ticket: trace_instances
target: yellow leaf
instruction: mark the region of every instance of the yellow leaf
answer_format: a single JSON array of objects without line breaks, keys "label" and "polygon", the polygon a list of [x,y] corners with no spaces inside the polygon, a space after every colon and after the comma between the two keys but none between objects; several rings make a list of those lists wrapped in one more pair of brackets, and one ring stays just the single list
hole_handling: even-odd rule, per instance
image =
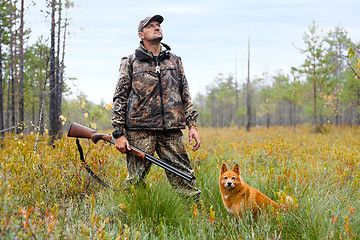
[{"label": "yellow leaf", "polygon": [[355,211],[355,208],[354,208],[350,206],[348,206],[351,216]]},{"label": "yellow leaf", "polygon": [[84,113],[84,117],[87,118],[88,118],[88,113]]},{"label": "yellow leaf", "polygon": [[347,231],[351,230],[349,228],[349,220],[348,216],[345,216],[345,230]]},{"label": "yellow leaf", "polygon": [[209,219],[210,222],[214,222],[215,220],[215,209],[214,211],[213,206],[210,206],[210,210]]},{"label": "yellow leaf", "polygon": [[119,208],[122,210],[125,210],[126,208],[127,207],[123,204],[119,204]]},{"label": "yellow leaf", "polygon": [[97,124],[92,122],[90,122],[91,127],[94,129],[98,128],[97,127]]},{"label": "yellow leaf", "polygon": [[195,219],[197,216],[198,215],[197,210],[197,204],[194,203],[193,208],[193,218]]},{"label": "yellow leaf", "polygon": [[109,104],[105,106],[106,111],[107,110],[110,110],[112,108],[112,104]]}]

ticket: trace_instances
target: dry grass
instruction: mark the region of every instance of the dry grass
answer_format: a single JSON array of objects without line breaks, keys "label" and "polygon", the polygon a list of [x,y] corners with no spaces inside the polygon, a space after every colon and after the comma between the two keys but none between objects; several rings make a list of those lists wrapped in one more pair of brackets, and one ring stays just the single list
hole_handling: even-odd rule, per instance
[{"label": "dry grass", "polygon": [[[202,209],[197,209],[174,193],[168,183],[162,169],[154,167],[147,178],[148,186],[132,189],[130,193],[112,191],[104,188],[92,179],[81,165],[74,139],[63,138],[56,143],[55,148],[47,146],[45,141],[41,142],[35,156],[34,154],[35,136],[27,136],[23,138],[7,137],[0,153],[0,238],[9,239],[56,239],[60,238],[85,239],[225,239],[354,239],[360,238],[359,195],[360,182],[359,161],[360,142],[358,137],[360,132],[358,128],[348,128],[336,129],[328,126],[324,134],[312,134],[311,129],[301,126],[295,132],[287,128],[280,127],[252,129],[248,134],[244,129],[228,128],[224,129],[204,128],[199,129],[202,141],[201,149],[194,153],[187,144],[189,156],[196,172],[198,186],[202,191]],[[244,221],[237,222],[229,216],[223,206],[218,186],[219,165],[224,162],[231,166],[239,162],[243,179],[250,185],[257,188],[274,200],[279,201],[276,193],[286,193],[294,196],[299,207],[287,213],[281,213],[274,217],[264,216],[255,223]],[[126,172],[124,156],[118,153],[114,147],[100,143],[96,145],[83,140],[82,144],[90,167],[106,182],[116,189],[121,189]]]}]

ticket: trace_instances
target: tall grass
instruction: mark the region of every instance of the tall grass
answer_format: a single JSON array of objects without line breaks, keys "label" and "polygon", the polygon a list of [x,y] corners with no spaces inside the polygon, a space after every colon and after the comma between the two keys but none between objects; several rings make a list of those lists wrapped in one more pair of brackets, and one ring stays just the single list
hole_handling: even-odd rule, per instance
[{"label": "tall grass", "polygon": [[[191,147],[187,145],[189,155],[197,177],[197,187],[202,191],[201,202],[196,205],[191,201],[183,198],[173,190],[167,180],[163,170],[156,166],[152,167],[144,185],[123,189],[126,175],[125,158],[112,146],[100,143],[94,144],[82,139],[87,162],[97,175],[118,191],[113,191],[103,187],[90,177],[81,164],[74,139],[63,138],[50,148],[44,139],[34,156],[34,136],[19,138],[12,136],[6,138],[0,154],[0,239],[214,239],[360,239],[360,210],[359,129],[349,128],[337,129],[329,128],[325,134],[312,134],[310,129],[301,126],[295,133],[286,128],[275,128],[269,129],[251,129],[250,133],[235,128],[223,129],[201,128],[202,148],[196,152],[191,152]],[[278,193],[286,193],[295,199],[298,207],[274,215],[265,213],[255,222],[249,218],[238,220],[231,217],[224,208],[218,186],[219,170],[223,162],[232,168],[236,162],[240,165],[242,177],[247,184],[256,188],[274,200],[279,202]]]}]

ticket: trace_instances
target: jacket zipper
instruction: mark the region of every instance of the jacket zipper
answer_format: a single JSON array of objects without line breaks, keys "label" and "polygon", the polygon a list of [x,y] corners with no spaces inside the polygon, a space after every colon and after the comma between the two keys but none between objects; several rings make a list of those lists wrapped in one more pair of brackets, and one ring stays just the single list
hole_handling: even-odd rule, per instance
[{"label": "jacket zipper", "polygon": [[164,131],[165,129],[165,116],[163,100],[163,90],[161,80],[160,64],[159,66],[158,64],[159,60],[159,56],[158,55],[157,61],[155,63],[156,67],[155,68],[158,78],[159,82],[159,88],[160,94],[161,106],[162,120],[163,124],[162,125]]}]

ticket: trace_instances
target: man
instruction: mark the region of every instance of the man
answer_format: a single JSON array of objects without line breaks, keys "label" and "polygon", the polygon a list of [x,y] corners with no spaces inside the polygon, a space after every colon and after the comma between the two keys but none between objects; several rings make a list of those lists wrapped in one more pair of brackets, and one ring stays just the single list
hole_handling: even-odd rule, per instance
[{"label": "man", "polygon": [[[118,81],[113,99],[112,118],[112,124],[115,129],[113,135],[116,140],[115,147],[125,154],[130,148],[130,144],[152,155],[156,152],[161,159],[184,172],[194,176],[194,171],[191,166],[186,151],[181,129],[189,128],[189,144],[196,140],[192,150],[196,151],[200,146],[200,138],[196,127],[196,123],[198,114],[191,101],[188,85],[180,58],[170,52],[170,47],[162,42],[163,34],[161,26],[164,17],[157,15],[151,17],[147,17],[140,22],[138,28],[138,35],[141,39],[140,44],[133,54],[122,58],[120,66]],[[140,183],[149,171],[152,163],[129,154],[127,154],[127,165],[128,173],[126,181],[133,185]],[[167,171],[165,172],[170,183],[180,194],[197,199],[202,191],[196,188],[196,178],[189,182]]]}]

